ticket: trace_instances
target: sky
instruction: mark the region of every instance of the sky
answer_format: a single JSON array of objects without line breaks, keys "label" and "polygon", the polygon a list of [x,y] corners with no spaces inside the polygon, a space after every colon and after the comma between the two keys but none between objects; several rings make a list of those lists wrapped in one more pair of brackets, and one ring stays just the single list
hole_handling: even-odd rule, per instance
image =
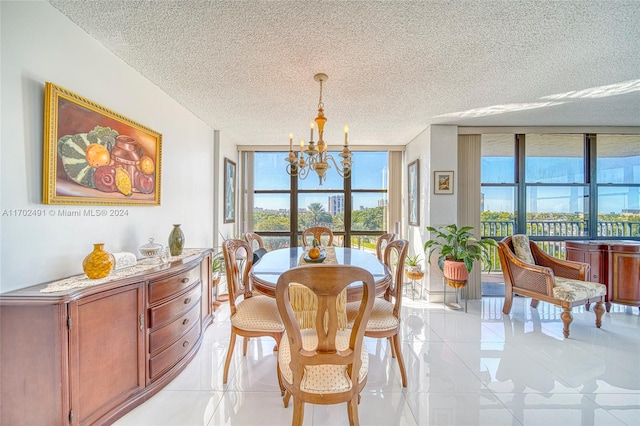
[{"label": "sky", "polygon": [[[527,211],[534,212],[569,213],[588,212],[588,188],[569,185],[585,182],[582,158],[527,157],[527,172],[526,181],[560,185],[569,184],[561,187],[539,187],[528,191]],[[353,152],[352,189],[374,189],[387,188],[388,154],[384,152]],[[255,190],[289,190],[290,179],[286,171],[285,152],[257,152],[255,156],[256,181]],[[636,157],[598,158],[598,181],[623,185],[640,183],[640,158]],[[600,213],[621,213],[623,209],[640,209],[640,188],[622,186],[600,187],[598,203]],[[331,193],[322,191],[341,189],[343,181],[336,172],[334,164],[330,163],[332,167],[327,174],[327,180],[320,187],[316,173],[312,172],[303,180],[299,180],[299,189],[315,191],[300,195],[299,204],[302,209],[312,203],[321,203],[328,211],[328,200]],[[514,157],[482,157],[482,183],[514,183]],[[492,211],[515,211],[515,188],[483,187],[484,209]],[[255,206],[266,209],[289,209],[289,195],[264,194],[256,196]],[[376,207],[381,198],[381,194],[354,194],[354,209]],[[335,159],[340,160],[336,152],[331,152]]]},{"label": "sky", "polygon": [[[528,187],[527,192],[527,212],[574,213],[588,213],[588,187],[570,185],[585,183],[583,159],[579,158],[527,157],[525,182],[564,185],[559,187]],[[623,209],[640,209],[640,188],[626,185],[640,183],[640,157],[618,157],[616,158],[599,158],[597,162],[597,182],[619,185],[613,185],[599,188],[598,208],[600,213],[621,213]],[[514,159],[509,157],[483,157],[481,165],[481,179],[483,183],[514,183]],[[515,211],[515,188],[499,187],[483,187],[484,209],[493,212],[507,211],[511,212]]]},{"label": "sky", "polygon": [[[352,189],[386,189],[388,177],[388,152],[362,152],[353,152],[352,183]],[[286,171],[285,152],[255,152],[255,160],[256,180],[254,184],[256,190],[288,190],[290,185],[290,178]],[[313,193],[301,194],[299,203],[301,208],[313,203],[321,203],[327,211],[329,196],[336,194],[322,191],[343,189],[343,180],[336,171],[333,163],[329,161],[331,168],[327,173],[327,180],[320,186],[317,174],[313,171],[304,179],[299,179],[299,190],[313,190]],[[256,196],[255,207],[266,209],[289,209],[289,199],[288,195],[265,194]],[[361,194],[353,193],[355,209],[359,209],[361,206],[365,208],[376,207],[383,194]],[[338,151],[329,153],[339,162]],[[272,173],[265,172],[272,169]]]}]

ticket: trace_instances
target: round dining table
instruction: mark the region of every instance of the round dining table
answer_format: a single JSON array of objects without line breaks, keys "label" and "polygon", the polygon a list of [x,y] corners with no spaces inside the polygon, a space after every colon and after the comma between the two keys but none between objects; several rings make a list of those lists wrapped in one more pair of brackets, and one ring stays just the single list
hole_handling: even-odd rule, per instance
[{"label": "round dining table", "polygon": [[[284,272],[297,266],[314,265],[314,263],[299,262],[305,251],[305,247],[293,247],[270,251],[263,255],[257,263],[253,265],[249,275],[254,289],[268,296],[275,297],[275,291],[278,278]],[[384,293],[392,281],[392,277],[388,267],[373,254],[357,249],[334,247],[336,264],[358,266],[370,271],[376,281],[376,295],[380,296]],[[355,283],[347,288],[347,300],[351,301],[361,299],[362,286]]]}]

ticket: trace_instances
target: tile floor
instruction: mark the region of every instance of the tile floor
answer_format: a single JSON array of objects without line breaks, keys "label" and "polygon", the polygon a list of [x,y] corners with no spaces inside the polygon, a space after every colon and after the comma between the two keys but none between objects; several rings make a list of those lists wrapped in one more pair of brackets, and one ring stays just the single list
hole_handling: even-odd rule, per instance
[{"label": "tile floor", "polygon": [[[391,358],[387,341],[366,338],[370,358],[368,382],[363,392],[359,410],[361,425],[562,425],[638,425],[640,417],[640,319],[637,308],[614,305],[610,313],[604,314],[602,329],[596,329],[594,313],[575,307],[570,339],[563,339],[559,309],[542,301],[537,311],[529,307],[529,299],[516,297],[511,315],[502,315],[503,297],[486,297],[482,300],[469,301],[468,312],[451,310],[441,304],[405,298],[403,309],[403,348],[409,379],[409,388],[402,389],[396,361]],[[228,303],[216,313],[215,323],[208,328],[198,354],[186,369],[162,391],[117,421],[117,426],[144,425],[291,425],[292,407],[283,408],[275,373],[274,340],[265,338],[251,340],[247,357],[242,357],[242,338],[238,339],[227,386],[222,384],[222,370],[230,333]],[[335,426],[348,425],[346,405],[324,406],[307,404],[304,425]]]}]

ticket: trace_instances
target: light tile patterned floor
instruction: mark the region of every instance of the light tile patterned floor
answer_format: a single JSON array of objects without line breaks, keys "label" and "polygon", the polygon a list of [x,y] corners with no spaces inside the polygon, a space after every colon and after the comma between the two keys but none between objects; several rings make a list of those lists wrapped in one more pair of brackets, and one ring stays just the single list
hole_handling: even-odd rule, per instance
[{"label": "light tile patterned floor", "polygon": [[[481,300],[469,301],[468,312],[447,309],[441,304],[405,298],[403,310],[403,348],[410,384],[405,390],[401,386],[397,364],[391,357],[386,341],[367,338],[365,342],[370,355],[370,371],[359,409],[361,425],[563,425],[637,425],[640,417],[640,320],[638,309],[614,305],[612,311],[604,315],[602,329],[596,329],[594,313],[575,307],[570,339],[562,338],[561,310],[542,301],[537,310],[529,307],[530,298],[515,298],[511,316],[501,314],[503,298],[488,297]],[[217,313],[215,323],[207,329],[203,345],[193,362],[166,388],[119,420],[117,426],[204,425],[291,425],[292,407],[283,408],[275,373],[274,341],[270,339],[252,339],[247,356],[243,357],[239,337],[231,366],[229,384],[222,385],[222,370],[230,332],[227,303]],[[346,405],[333,406],[306,405],[304,424],[316,426],[348,425]]]}]

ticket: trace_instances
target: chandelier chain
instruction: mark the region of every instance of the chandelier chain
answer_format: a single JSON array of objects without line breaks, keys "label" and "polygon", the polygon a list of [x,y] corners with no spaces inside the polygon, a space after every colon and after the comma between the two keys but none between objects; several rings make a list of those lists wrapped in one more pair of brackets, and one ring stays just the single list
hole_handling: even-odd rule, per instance
[{"label": "chandelier chain", "polygon": [[288,157],[284,159],[287,163],[286,171],[289,175],[299,177],[299,179],[305,179],[312,171],[316,173],[319,179],[320,186],[326,178],[326,172],[332,168],[331,163],[335,167],[337,174],[343,178],[347,178],[351,175],[352,161],[352,153],[348,146],[348,127],[345,123],[344,132],[344,144],[343,148],[338,155],[342,160],[337,161],[327,151],[328,147],[323,138],[324,126],[327,120],[324,114],[324,105],[322,100],[323,90],[323,82],[329,78],[325,73],[319,73],[314,76],[314,80],[320,83],[320,93],[318,107],[318,115],[315,119],[318,131],[318,139],[317,144],[313,140],[313,121],[311,124],[311,136],[307,147],[301,139],[299,153],[294,152],[293,145],[293,134],[289,135],[290,150]]},{"label": "chandelier chain", "polygon": [[323,81],[324,80],[320,79],[320,93],[318,106],[319,110],[320,108],[324,108],[324,105],[322,101],[323,85]]}]

